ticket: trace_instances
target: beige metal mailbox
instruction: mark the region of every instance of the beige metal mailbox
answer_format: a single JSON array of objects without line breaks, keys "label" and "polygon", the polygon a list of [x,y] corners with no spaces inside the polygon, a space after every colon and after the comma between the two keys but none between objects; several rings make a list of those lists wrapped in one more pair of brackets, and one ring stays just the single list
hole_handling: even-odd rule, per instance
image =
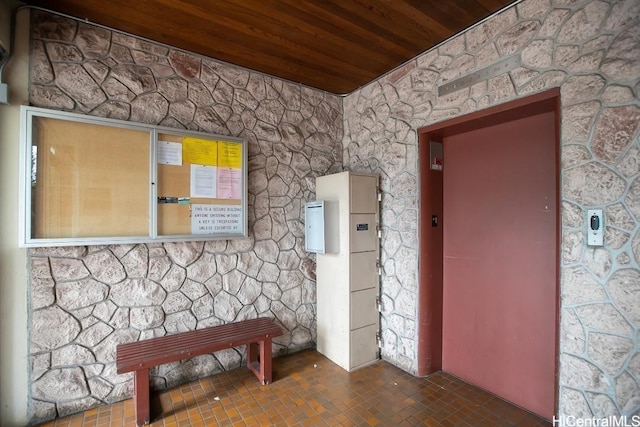
[{"label": "beige metal mailbox", "polygon": [[378,180],[376,175],[345,172],[316,178],[316,199],[324,201],[326,209],[324,218],[327,243],[327,247],[332,247],[334,253],[318,253],[317,258],[317,350],[346,370],[350,371],[374,362],[379,359],[378,337],[379,329],[379,313],[377,303],[379,295],[379,277],[377,264],[379,252],[378,224],[379,220]]}]

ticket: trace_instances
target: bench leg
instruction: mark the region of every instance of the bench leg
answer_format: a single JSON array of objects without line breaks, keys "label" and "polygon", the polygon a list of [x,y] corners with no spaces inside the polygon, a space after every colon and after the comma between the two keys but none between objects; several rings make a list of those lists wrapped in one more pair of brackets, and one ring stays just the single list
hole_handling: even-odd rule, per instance
[{"label": "bench leg", "polygon": [[142,369],[134,372],[134,401],[137,426],[142,426],[150,422],[149,378],[149,369]]},{"label": "bench leg", "polygon": [[258,378],[260,382],[264,385],[268,384],[272,382],[272,343],[271,339],[266,339],[255,343],[250,343],[247,347],[247,366]]}]

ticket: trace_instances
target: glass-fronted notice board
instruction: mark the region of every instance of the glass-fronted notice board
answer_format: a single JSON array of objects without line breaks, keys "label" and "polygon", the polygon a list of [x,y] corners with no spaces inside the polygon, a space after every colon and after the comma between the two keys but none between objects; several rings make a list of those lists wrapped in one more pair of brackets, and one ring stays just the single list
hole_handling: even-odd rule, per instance
[{"label": "glass-fronted notice board", "polygon": [[247,238],[247,142],[238,138],[208,134],[31,107],[22,107],[21,187],[20,214],[20,247],[84,245]]}]

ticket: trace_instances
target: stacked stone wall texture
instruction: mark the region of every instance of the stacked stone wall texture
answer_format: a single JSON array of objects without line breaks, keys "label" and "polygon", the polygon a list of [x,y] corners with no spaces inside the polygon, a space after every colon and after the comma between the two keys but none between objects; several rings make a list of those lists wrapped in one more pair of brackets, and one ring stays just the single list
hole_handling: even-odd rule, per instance
[{"label": "stacked stone wall texture", "polygon": [[[304,203],[315,198],[315,177],[342,171],[342,98],[235,67],[60,16],[34,10],[32,20],[30,101],[32,105],[105,117],[246,138],[248,142],[248,194],[249,239],[226,241],[30,249],[30,417],[33,423],[131,397],[133,388],[132,375],[117,375],[114,362],[116,344],[260,316],[275,317],[287,333],[274,341],[274,354],[280,355],[316,345],[315,259],[304,250]],[[152,387],[159,389],[240,366],[245,356],[243,347],[161,366],[152,371]]]},{"label": "stacked stone wall texture", "polygon": [[[581,417],[640,414],[640,165],[640,3],[636,0],[611,1],[571,0],[525,0],[353,93],[344,99],[344,169],[380,174],[383,193],[382,226],[383,357],[410,372],[417,372],[417,337],[418,205],[417,128],[553,88],[561,88],[561,279],[561,311],[559,370],[559,414]],[[514,54],[521,54],[522,67],[442,97],[437,94],[438,86]],[[586,208],[604,208],[606,225],[605,247],[587,248],[585,232]]]}]

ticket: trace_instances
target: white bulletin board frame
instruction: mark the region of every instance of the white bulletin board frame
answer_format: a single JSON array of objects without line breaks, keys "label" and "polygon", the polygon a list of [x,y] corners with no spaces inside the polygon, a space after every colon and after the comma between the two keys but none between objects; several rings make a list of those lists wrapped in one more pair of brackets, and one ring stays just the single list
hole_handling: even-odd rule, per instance
[{"label": "white bulletin board frame", "polygon": [[[20,185],[19,216],[19,247],[30,247],[130,244],[138,243],[241,239],[248,238],[248,177],[247,140],[240,138],[164,127],[34,107],[22,106],[21,111]],[[193,192],[191,169],[202,167],[224,171],[198,175],[198,179],[215,180]],[[192,213],[194,206],[199,213],[206,212],[206,218],[196,217]],[[210,185],[221,189],[219,198],[216,191],[203,191]],[[208,148],[209,152],[196,150],[200,145]],[[225,179],[220,183],[215,181],[218,174]]]}]

